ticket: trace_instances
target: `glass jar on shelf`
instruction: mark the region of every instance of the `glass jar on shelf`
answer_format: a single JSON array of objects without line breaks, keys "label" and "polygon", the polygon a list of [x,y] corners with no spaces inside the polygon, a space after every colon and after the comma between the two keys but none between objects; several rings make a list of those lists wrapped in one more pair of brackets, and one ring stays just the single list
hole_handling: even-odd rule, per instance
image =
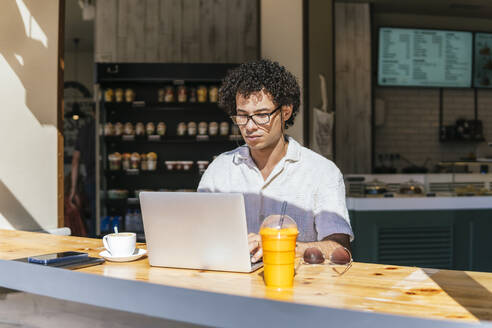
[{"label": "glass jar on shelf", "polygon": [[133,125],[131,122],[127,122],[126,124],[125,122],[124,129],[124,134],[127,135],[134,135],[135,133]]},{"label": "glass jar on shelf", "polygon": [[109,169],[111,171],[117,171],[121,169],[121,160],[122,158],[120,153],[119,152],[115,152],[108,155]]},{"label": "glass jar on shelf", "polygon": [[218,99],[218,87],[215,85],[213,85],[209,87],[209,101],[212,103],[217,103]]},{"label": "glass jar on shelf", "polygon": [[186,86],[182,85],[177,88],[177,99],[179,103],[183,103],[187,102],[187,90]]},{"label": "glass jar on shelf", "polygon": [[122,156],[122,166],[123,170],[129,170],[131,167],[131,154],[129,153],[123,153]]},{"label": "glass jar on shelf", "polygon": [[196,103],[197,101],[197,88],[195,87],[189,87],[188,92],[188,101],[191,103]]},{"label": "glass jar on shelf", "polygon": [[216,122],[210,122],[209,127],[209,135],[212,136],[216,136],[218,133],[219,128],[219,124]]},{"label": "glass jar on shelf", "polygon": [[135,133],[137,136],[141,136],[145,135],[145,127],[143,123],[141,122],[137,122],[135,128]]},{"label": "glass jar on shelf", "polygon": [[114,93],[113,89],[109,88],[104,91],[104,98],[105,102],[113,102],[114,98]]},{"label": "glass jar on shelf", "polygon": [[117,122],[116,124],[115,122],[114,129],[114,135],[117,136],[121,136],[123,134],[124,128],[122,123],[121,122]]},{"label": "glass jar on shelf", "polygon": [[141,160],[140,156],[141,155],[136,152],[135,152],[131,154],[131,169],[139,169],[140,165],[140,160]]},{"label": "glass jar on shelf", "polygon": [[177,135],[180,136],[184,136],[186,134],[187,130],[187,126],[185,122],[179,122],[177,126]]},{"label": "glass jar on shelf", "polygon": [[163,122],[159,122],[157,125],[157,134],[161,136],[164,136],[166,132],[166,124]]},{"label": "glass jar on shelf", "polygon": [[240,130],[238,126],[234,124],[233,124],[231,128],[231,135],[236,136],[240,136],[241,134],[240,135]]},{"label": "glass jar on shelf", "polygon": [[166,86],[165,91],[164,102],[169,103],[175,102],[175,91],[173,86]]},{"label": "glass jar on shelf", "polygon": [[114,129],[114,127],[112,123],[109,122],[104,125],[104,135],[107,136],[113,136],[115,132]]},{"label": "glass jar on shelf", "polygon": [[196,122],[192,121],[190,123],[189,121],[187,127],[188,131],[188,135],[191,136],[195,136],[197,133],[197,126]]},{"label": "glass jar on shelf", "polygon": [[148,122],[146,125],[146,131],[147,135],[153,135],[155,132],[155,126],[153,122]]},{"label": "glass jar on shelf", "polygon": [[201,161],[197,161],[197,163],[198,169],[200,174],[203,174],[207,168],[210,162],[205,160],[199,160]]},{"label": "glass jar on shelf", "polygon": [[135,99],[135,93],[133,89],[129,88],[128,87],[125,91],[125,101],[128,102],[133,102]]},{"label": "glass jar on shelf", "polygon": [[147,155],[147,162],[148,170],[151,171],[155,171],[157,166],[157,154],[154,152],[149,152]]},{"label": "glass jar on shelf", "polygon": [[206,135],[207,133],[208,126],[207,122],[201,121],[203,122],[199,122],[198,129],[198,134],[201,135]]},{"label": "glass jar on shelf", "polygon": [[220,135],[223,136],[227,136],[229,133],[229,123],[225,121],[224,121],[220,123]]},{"label": "glass jar on shelf", "polygon": [[163,88],[159,88],[157,92],[157,98],[159,103],[161,103],[165,101],[165,89]]},{"label": "glass jar on shelf", "polygon": [[147,171],[148,169],[148,165],[147,154],[143,153],[141,154],[140,155],[140,167],[142,171]]},{"label": "glass jar on shelf", "polygon": [[207,100],[207,93],[208,91],[206,86],[204,85],[199,85],[197,89],[197,99],[199,103],[205,103]]},{"label": "glass jar on shelf", "polygon": [[124,94],[123,89],[119,88],[118,87],[115,91],[115,98],[116,102],[123,102]]}]

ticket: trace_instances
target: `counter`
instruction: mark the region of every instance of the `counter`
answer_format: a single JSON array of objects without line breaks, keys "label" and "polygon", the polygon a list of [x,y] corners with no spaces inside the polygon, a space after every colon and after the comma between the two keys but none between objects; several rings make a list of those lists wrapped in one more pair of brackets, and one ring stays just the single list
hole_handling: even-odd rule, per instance
[{"label": "counter", "polygon": [[471,270],[492,272],[492,240],[489,235],[492,230],[492,196],[450,197],[406,197],[398,198],[347,198],[347,205],[352,227],[356,237],[352,245],[354,259],[361,262],[384,263],[412,266],[428,266],[446,269]]},{"label": "counter", "polygon": [[101,240],[85,238],[60,236],[27,232],[0,230],[0,286],[21,291],[94,306],[125,311],[131,313],[201,325],[250,327],[255,326],[324,326],[328,323],[342,327],[360,327],[365,326],[394,327],[397,321],[399,327],[431,326],[436,327],[464,327],[465,323],[492,319],[492,274],[485,273],[428,269],[361,263],[354,263],[351,269],[342,276],[337,276],[328,265],[307,266],[302,264],[297,270],[294,289],[282,291],[270,290],[264,286],[261,269],[249,274],[150,267],[146,258],[130,263],[106,263],[102,265],[72,271],[19,262],[11,260],[32,255],[61,251],[84,251],[95,257],[103,249]]},{"label": "counter", "polygon": [[474,196],[468,197],[465,196],[461,197],[409,197],[373,198],[368,197],[364,198],[360,198],[348,197],[346,200],[348,210],[357,211],[396,211],[419,210],[453,210],[476,209],[492,209],[492,196]]}]

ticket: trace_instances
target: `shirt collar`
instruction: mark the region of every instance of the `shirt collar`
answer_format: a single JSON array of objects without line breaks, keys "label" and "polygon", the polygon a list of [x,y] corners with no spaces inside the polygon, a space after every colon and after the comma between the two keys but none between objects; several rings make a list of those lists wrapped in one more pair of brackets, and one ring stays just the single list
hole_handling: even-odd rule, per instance
[{"label": "shirt collar", "polygon": [[[289,142],[287,152],[282,160],[287,161],[295,162],[300,160],[301,154],[301,148],[300,144],[291,137],[287,136]],[[254,164],[254,162],[250,154],[249,149],[247,145],[242,145],[244,146],[239,147],[237,151],[235,152],[233,160],[235,164],[245,163]]]}]

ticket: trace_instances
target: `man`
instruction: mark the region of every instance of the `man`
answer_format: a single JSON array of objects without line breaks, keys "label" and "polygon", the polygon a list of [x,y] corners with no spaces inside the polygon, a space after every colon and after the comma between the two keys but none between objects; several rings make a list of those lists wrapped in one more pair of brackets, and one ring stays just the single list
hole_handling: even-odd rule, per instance
[{"label": "man", "polygon": [[86,220],[87,230],[90,236],[94,236],[95,232],[95,217],[96,215],[95,192],[95,124],[94,119],[91,114],[87,123],[80,128],[78,134],[72,160],[71,177],[71,188],[69,197],[69,201],[72,206],[75,206],[74,201],[78,184],[79,171],[80,161],[84,164],[86,172],[86,178],[84,184],[84,190],[88,199],[90,210],[89,216]]},{"label": "man", "polygon": [[345,188],[342,175],[334,163],[302,146],[292,138],[284,135],[284,130],[292,125],[300,103],[300,89],[295,77],[278,63],[267,60],[260,60],[255,62],[245,63],[227,74],[219,91],[219,105],[229,112],[234,123],[238,125],[246,145],[239,147],[234,150],[220,155],[211,163],[201,179],[198,190],[202,192],[240,192],[244,194],[248,231],[248,237],[253,263],[262,258],[261,239],[257,233],[264,218],[272,214],[280,214],[283,201],[288,203],[286,213],[295,220],[299,230],[297,254],[302,255],[307,247],[318,246],[327,258],[339,247],[348,248],[353,235],[345,202]]}]

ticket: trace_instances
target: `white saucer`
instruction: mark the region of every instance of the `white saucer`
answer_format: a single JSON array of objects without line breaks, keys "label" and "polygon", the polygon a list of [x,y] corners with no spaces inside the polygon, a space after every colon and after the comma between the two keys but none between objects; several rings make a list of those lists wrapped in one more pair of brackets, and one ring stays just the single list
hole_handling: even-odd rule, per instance
[{"label": "white saucer", "polygon": [[118,262],[128,262],[136,260],[142,257],[147,254],[147,250],[143,249],[136,248],[133,254],[128,256],[118,257],[113,256],[106,250],[103,251],[99,253],[100,256],[109,261]]}]

